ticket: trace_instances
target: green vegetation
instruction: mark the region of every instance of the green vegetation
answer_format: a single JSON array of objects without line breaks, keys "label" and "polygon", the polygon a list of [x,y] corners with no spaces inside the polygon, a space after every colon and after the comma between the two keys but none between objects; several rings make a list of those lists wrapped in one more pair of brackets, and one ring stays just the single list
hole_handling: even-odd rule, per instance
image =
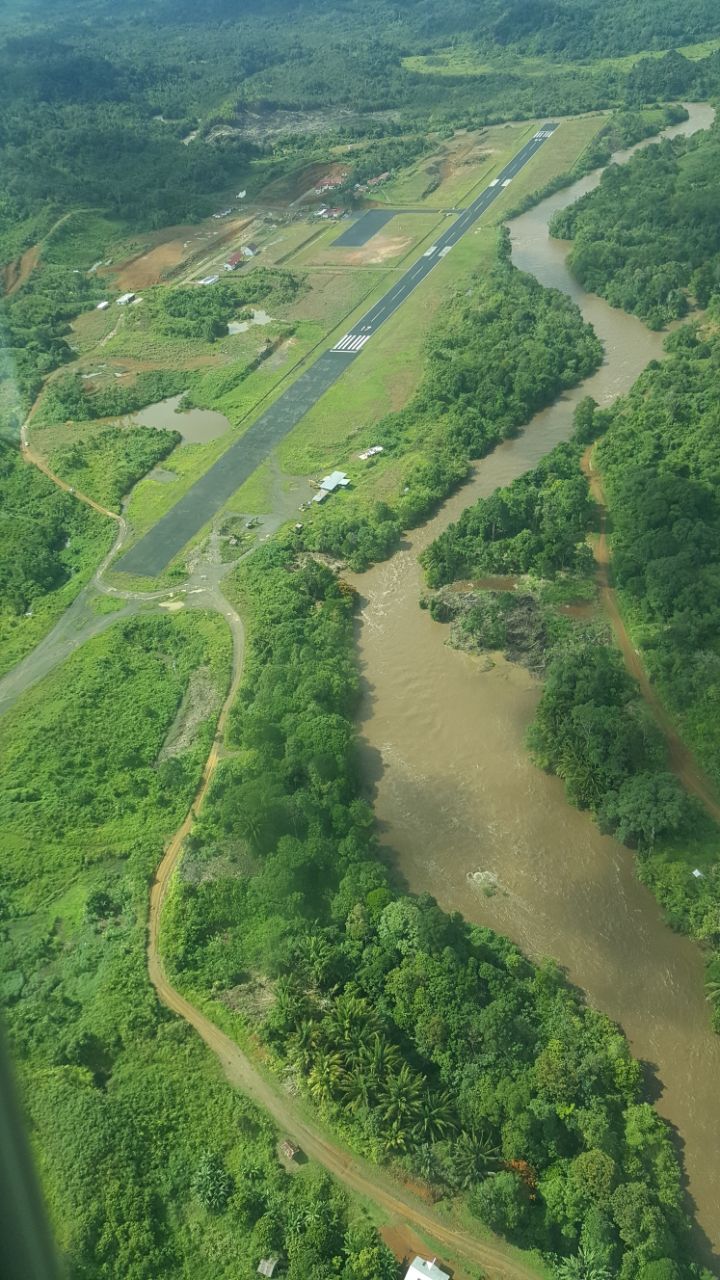
[{"label": "green vegetation", "polygon": [[371,1230],[351,1221],[345,1196],[322,1175],[287,1176],[276,1161],[272,1126],[246,1101],[227,1087],[217,1066],[191,1030],[159,1009],[144,967],[148,883],[166,837],[188,807],[213,731],[207,719],[186,751],[158,763],[162,745],[192,672],[204,667],[215,686],[228,677],[228,644],[223,622],[206,614],[126,622],[91,643],[27,696],[3,722],[0,805],[4,835],[2,953],[0,987],[53,1224],[71,1276],[130,1280],[252,1278],[260,1258],[276,1251],[286,1257],[291,1280],[306,1280],[315,1273],[344,1280],[396,1280],[396,1265]]},{"label": "green vegetation", "polygon": [[574,241],[569,261],[572,270],[585,288],[602,294],[611,304],[640,315],[653,328],[661,328],[671,320],[684,316],[693,300],[703,308],[720,280],[720,241],[716,213],[720,189],[720,134],[717,127],[688,139],[677,138],[643,150],[625,166],[609,166],[598,189],[555,216],[551,229],[554,234]]},{"label": "green vegetation", "polygon": [[542,696],[528,739],[536,763],[563,778],[570,802],[595,812],[602,828],[624,842],[647,850],[680,834],[686,835],[698,818],[679,781],[668,772],[663,738],[639,696],[637,686],[626,671],[619,651],[582,634],[574,643],[566,643],[550,664]]},{"label": "green vegetation", "polygon": [[162,399],[183,393],[193,375],[181,371],[175,372],[155,370],[140,373],[127,385],[114,384],[103,387],[93,387],[92,383],[77,374],[66,374],[56,378],[50,383],[39,410],[34,419],[38,424],[87,421],[121,416],[134,413]]},{"label": "green vegetation", "polygon": [[609,430],[596,449],[597,461],[603,476],[612,522],[613,567],[616,583],[642,649],[648,672],[714,781],[720,784],[719,697],[712,672],[718,659],[716,598],[720,573],[720,464],[714,399],[720,344],[714,303],[710,320],[683,328],[667,340],[669,354],[663,362],[648,369],[627,397],[611,413]]},{"label": "green vegetation", "polygon": [[300,288],[300,279],[288,271],[259,268],[237,280],[221,281],[212,286],[201,288],[180,288],[156,290],[146,297],[152,318],[162,334],[190,338],[200,338],[210,342],[226,335],[228,322],[236,318],[243,308],[259,302],[269,305],[293,302]]},{"label": "green vegetation", "polygon": [[[717,55],[692,61],[678,53],[623,63],[622,57],[718,36],[720,27],[713,0],[698,0],[680,10],[669,0],[655,0],[651,18],[641,0],[546,2],[529,5],[489,0],[480,9],[452,0],[439,16],[424,3],[404,9],[402,24],[389,0],[377,0],[370,21],[344,0],[327,0],[299,23],[286,0],[238,14],[232,0],[217,0],[203,21],[187,3],[144,11],[139,24],[137,6],[118,8],[104,0],[58,1],[50,18],[41,6],[10,0],[0,19],[0,104],[6,126],[0,152],[6,183],[0,214],[0,257],[11,258],[62,210],[91,205],[136,226],[161,226],[209,214],[214,204],[272,167],[281,171],[316,153],[315,129],[300,118],[287,121],[285,137],[266,143],[244,116],[249,109],[272,124],[276,110],[321,112],[330,138],[381,138],[413,132],[419,147],[429,119],[458,122],[574,112],[611,105],[708,94],[717,86]],[[460,40],[481,57],[477,76],[433,74],[432,57]],[[427,61],[421,74],[406,60],[419,55]],[[187,146],[182,141],[197,129],[199,136]],[[600,58],[605,62],[578,66],[578,61]]]},{"label": "green vegetation", "polygon": [[[649,368],[630,393],[612,412],[609,430],[595,451],[604,480],[612,523],[613,568],[622,605],[649,676],[695,754],[716,785],[720,784],[720,738],[718,730],[718,691],[713,672],[718,661],[717,585],[720,573],[720,510],[717,497],[720,477],[714,393],[720,348],[716,301],[707,320],[684,327],[667,339],[668,355],[663,363]],[[703,879],[691,877],[688,862],[658,855],[644,863],[643,874],[659,897],[674,924],[717,947],[720,886],[712,860]]]},{"label": "green vegetation", "polygon": [[532,572],[543,578],[554,577],[558,570],[583,575],[592,565],[592,555],[586,540],[593,509],[586,482],[579,470],[581,445],[573,443],[558,446],[533,470],[464,511],[457,523],[451,526],[427,549],[422,558],[428,584],[435,587],[463,578],[502,574],[520,575]]},{"label": "green vegetation", "polygon": [[180,433],[161,429],[137,427],[108,427],[86,438],[80,437],[73,443],[57,450],[51,459],[51,466],[57,474],[111,509],[119,511],[122,499],[142,477],[169,454],[181,440]]},{"label": "green vegetation", "polygon": [[14,447],[0,441],[0,674],[8,669],[31,649],[84,585],[104,552],[109,549],[114,531],[108,521],[57,488],[52,482],[33,467],[24,463]]},{"label": "green vegetation", "polygon": [[606,165],[617,151],[630,147],[672,125],[688,119],[687,108],[677,104],[671,104],[661,108],[638,110],[627,110],[615,112],[608,122],[600,129],[570,168],[552,178],[539,189],[527,194],[506,215],[508,219],[518,216],[547,197],[565,188],[592,171]]},{"label": "green vegetation", "polygon": [[260,1034],[282,1076],[289,1075],[352,1144],[377,1160],[387,1160],[453,1195],[467,1194],[471,1211],[512,1240],[559,1256],[593,1248],[614,1273],[631,1280],[647,1260],[675,1259],[681,1275],[692,1276],[676,1159],[665,1127],[642,1098],[639,1070],[618,1030],[603,1016],[585,1008],[551,964],[535,968],[509,941],[441,912],[432,899],[397,894],[379,857],[371,814],[360,795],[352,716],[358,699],[358,679],[352,654],[353,595],[323,567],[309,560],[297,567],[293,546],[277,542],[261,550],[237,571],[236,583],[251,625],[247,673],[229,732],[237,756],[222,763],[203,814],[191,836],[164,916],[162,946],[177,982],[231,1032]]},{"label": "green vegetation", "polygon": [[402,469],[399,495],[393,503],[380,503],[369,511],[347,500],[322,510],[302,531],[305,547],[342,556],[357,571],[388,555],[398,543],[401,529],[417,526],[467,475],[469,460],[480,456],[500,441],[513,435],[536,411],[595,370],[601,359],[601,346],[573,303],[564,294],[543,288],[536,280],[515,270],[507,261],[501,261],[487,278],[476,278],[442,315],[427,341],[425,374],[420,387],[404,411],[386,416],[374,429],[374,439],[383,446],[389,458],[411,452]]},{"label": "green vegetation", "polygon": [[455,648],[474,653],[501,651],[509,661],[520,662],[537,675],[544,674],[553,651],[562,641],[573,625],[567,617],[561,615],[545,597],[544,591],[528,583],[517,583],[509,591],[488,587],[466,591],[441,591],[421,598],[421,607],[428,608],[434,620],[450,624],[449,644]]}]

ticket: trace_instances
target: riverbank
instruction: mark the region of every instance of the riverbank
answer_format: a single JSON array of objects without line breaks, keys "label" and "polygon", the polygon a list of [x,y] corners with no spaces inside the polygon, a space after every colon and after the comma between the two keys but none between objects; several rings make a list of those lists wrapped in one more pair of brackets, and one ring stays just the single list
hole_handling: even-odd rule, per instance
[{"label": "riverbank", "polygon": [[[632,853],[598,831],[588,816],[569,808],[560,782],[532,767],[523,742],[539,696],[539,686],[529,673],[500,660],[487,672],[475,658],[446,648],[443,633],[417,605],[423,582],[416,557],[466,506],[534,466],[553,446],[571,435],[574,406],[587,394],[605,406],[629,388],[650,360],[662,358],[662,335],[650,333],[642,323],[583,293],[565,268],[566,247],[549,239],[546,225],[554,212],[596,185],[600,175],[592,175],[521,216],[511,227],[514,264],[573,297],[604,343],[606,361],[596,375],[535,419],[518,439],[506,442],[476,467],[473,480],[388,562],[352,579],[363,600],[357,643],[366,687],[361,715],[365,771],[388,854],[412,891],[433,893],[442,905],[506,933],[533,956],[553,955],[594,1003],[622,1025],[654,1084],[658,1109],[676,1128],[687,1168],[689,1196],[698,1216],[698,1248],[709,1261],[720,1245],[716,1208],[720,1171],[720,1111],[717,1105],[720,1041],[711,1033],[703,990],[703,961],[699,948],[664,925],[657,903],[636,878]],[[712,109],[693,107],[688,124],[670,132],[690,132],[711,123]]]}]

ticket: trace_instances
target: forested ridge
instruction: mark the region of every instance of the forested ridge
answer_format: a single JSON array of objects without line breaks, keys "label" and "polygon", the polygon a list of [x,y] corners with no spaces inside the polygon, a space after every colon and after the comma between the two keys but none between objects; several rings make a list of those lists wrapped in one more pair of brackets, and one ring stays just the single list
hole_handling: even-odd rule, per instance
[{"label": "forested ridge", "polygon": [[[488,0],[478,6],[455,0],[441,9],[428,3],[376,1],[360,13],[348,0],[332,0],[300,10],[287,0],[238,8],[237,0],[222,0],[197,12],[191,4],[110,5],[104,0],[54,3],[51,12],[11,0],[0,15],[0,146],[5,182],[0,208],[0,258],[8,258],[48,227],[49,214],[91,204],[135,226],[156,227],[209,214],[218,195],[252,181],[255,161],[312,150],[315,144],[288,121],[285,139],[264,142],[242,127],[248,113],[328,111],[328,135],[374,113],[393,113],[372,127],[392,134],[409,120],[485,120],[554,112],[564,113],[714,92],[720,84],[718,54],[692,62],[678,54],[642,60],[636,67],[591,61],[661,49],[720,35],[720,20],[712,0],[698,0],[679,9],[668,0],[656,0],[651,9],[637,0],[524,3]],[[403,65],[408,55],[430,56],[458,41],[466,41],[482,68],[474,78],[415,73]],[[510,52],[561,63],[524,75],[521,64],[503,61]],[[188,146],[182,143],[197,127],[202,136]]]}]

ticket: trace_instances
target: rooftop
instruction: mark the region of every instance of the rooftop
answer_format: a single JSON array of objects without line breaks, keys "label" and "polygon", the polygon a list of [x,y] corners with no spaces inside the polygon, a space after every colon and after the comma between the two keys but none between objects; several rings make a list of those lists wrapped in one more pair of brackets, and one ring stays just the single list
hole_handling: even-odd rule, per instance
[{"label": "rooftop", "polygon": [[330,492],[334,491],[337,487],[344,487],[350,484],[349,477],[343,472],[339,471],[335,471],[320,481],[320,488]]},{"label": "rooftop", "polygon": [[270,1257],[272,1258],[262,1259],[259,1264],[257,1270],[258,1274],[267,1277],[272,1277],[279,1261],[278,1257]]},{"label": "rooftop", "polygon": [[450,1280],[449,1275],[436,1266],[435,1260],[429,1261],[418,1256],[414,1260],[405,1276],[405,1280]]}]

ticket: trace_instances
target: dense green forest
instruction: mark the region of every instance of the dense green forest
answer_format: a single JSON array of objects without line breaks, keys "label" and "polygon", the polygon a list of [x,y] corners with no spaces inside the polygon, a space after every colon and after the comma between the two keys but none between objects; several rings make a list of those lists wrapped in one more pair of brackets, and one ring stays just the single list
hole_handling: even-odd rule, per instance
[{"label": "dense green forest", "polygon": [[64,374],[54,379],[49,385],[34,420],[39,424],[58,424],[70,421],[77,423],[106,418],[115,418],[134,413],[164,398],[179,395],[185,390],[193,376],[185,371],[172,371],[154,370],[140,373],[126,385],[112,384],[96,388],[79,374]]},{"label": "dense green forest", "polygon": [[[303,532],[304,546],[343,557],[357,571],[388,555],[397,545],[402,529],[416,526],[467,476],[470,459],[479,457],[503,439],[512,436],[540,409],[595,370],[603,357],[601,345],[574,305],[563,293],[546,289],[502,259],[489,277],[480,277],[441,314],[428,339],[423,381],[405,410],[385,417],[375,428],[374,437],[390,455],[410,451],[415,456],[403,471],[400,495],[394,504],[382,503],[369,513],[349,502],[322,510]],[[501,258],[507,257],[507,240],[501,232]]]},{"label": "dense green forest", "polygon": [[693,302],[704,308],[720,282],[720,231],[716,212],[720,195],[720,126],[716,125],[709,132],[662,142],[641,151],[626,165],[608,167],[598,188],[555,216],[551,228],[554,235],[574,240],[568,264],[586,289],[602,294],[611,304],[640,315],[653,328],[662,328],[667,322],[684,316]]},{"label": "dense green forest", "polygon": [[422,557],[428,585],[436,587],[459,579],[501,574],[520,575],[531,572],[543,578],[554,576],[558,571],[586,573],[592,563],[592,554],[586,540],[592,512],[587,483],[579,471],[580,445],[566,444],[556,448],[532,471],[465,510],[460,518],[432,543]]},{"label": "dense green forest", "polygon": [[[449,1195],[466,1194],[472,1213],[516,1242],[555,1255],[575,1255],[581,1247],[623,1280],[654,1276],[653,1264],[661,1259],[668,1274],[692,1275],[677,1164],[666,1128],[643,1099],[640,1073],[620,1032],[603,1016],[585,1008],[551,964],[535,968],[509,941],[443,913],[431,898],[398,895],[379,857],[371,812],[361,797],[353,723],[359,688],[352,647],[353,595],[327,569],[310,561],[297,568],[292,543],[275,542],[238,570],[237,589],[252,636],[243,687],[231,720],[230,739],[240,754],[221,765],[207,805],[192,835],[164,918],[162,946],[178,982],[232,1032],[258,1031],[281,1069],[359,1149],[436,1185]],[[272,1000],[252,1001],[261,974],[271,983]]]},{"label": "dense green forest", "polygon": [[[135,226],[159,226],[208,214],[218,197],[252,181],[256,162],[295,155],[316,145],[301,119],[287,121],[284,140],[259,141],[242,127],[249,116],[310,109],[325,113],[328,134],[378,113],[392,113],[372,124],[393,133],[402,120],[478,120],[587,109],[686,96],[706,96],[720,84],[717,54],[693,62],[679,55],[641,60],[635,68],[608,59],[719,36],[720,22],[713,0],[699,0],[680,9],[669,0],[656,0],[651,10],[640,0],[550,0],[532,4],[490,0],[474,5],[454,0],[439,12],[426,0],[376,0],[361,11],[347,0],[330,0],[301,11],[289,0],[239,6],[236,0],[217,0],[199,13],[190,3],[110,4],[105,0],[56,0],[52,8],[10,0],[0,13],[0,157],[5,180],[0,209],[0,258],[11,257],[67,208],[92,205]],[[478,75],[467,77],[411,71],[402,61],[412,55],[429,55],[463,41],[478,58]],[[538,56],[549,64],[526,75],[517,54]],[[182,142],[198,126],[201,136],[187,146]]]},{"label": "dense green forest", "polygon": [[40,472],[23,462],[15,448],[0,441],[0,672],[7,670],[34,644],[52,620],[68,606],[110,545],[113,534],[108,521],[60,490]]},{"label": "dense green forest", "polygon": [[0,760],[0,811],[5,839],[3,858],[0,991],[54,1227],[72,1280],[172,1280],[191,1275],[199,1280],[252,1280],[260,1258],[276,1251],[286,1258],[289,1279],[397,1280],[397,1265],[371,1229],[351,1218],[344,1194],[320,1173],[290,1178],[276,1161],[274,1129],[255,1108],[227,1086],[218,1067],[189,1028],[160,1009],[148,980],[145,959],[146,890],[165,838],[188,807],[212,734],[212,719],[204,718],[191,745],[181,753],[163,752],[163,742],[194,672],[204,671],[214,693],[204,710],[211,718],[229,671],[228,641],[221,619],[198,615],[130,621],[92,642],[27,696],[4,720]]}]

